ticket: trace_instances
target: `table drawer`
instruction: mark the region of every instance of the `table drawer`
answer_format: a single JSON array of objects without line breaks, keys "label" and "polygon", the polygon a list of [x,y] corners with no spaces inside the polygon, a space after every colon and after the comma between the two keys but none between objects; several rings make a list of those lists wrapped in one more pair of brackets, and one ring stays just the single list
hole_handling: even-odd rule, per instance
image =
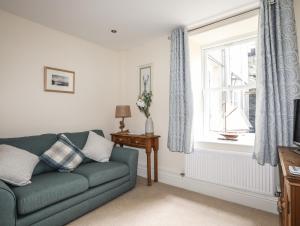
[{"label": "table drawer", "polygon": [[120,144],[126,144],[130,143],[130,138],[126,137],[119,137],[117,136],[113,138],[113,142]]},{"label": "table drawer", "polygon": [[145,146],[146,142],[145,139],[139,138],[131,138],[130,141],[130,145],[137,146]]}]

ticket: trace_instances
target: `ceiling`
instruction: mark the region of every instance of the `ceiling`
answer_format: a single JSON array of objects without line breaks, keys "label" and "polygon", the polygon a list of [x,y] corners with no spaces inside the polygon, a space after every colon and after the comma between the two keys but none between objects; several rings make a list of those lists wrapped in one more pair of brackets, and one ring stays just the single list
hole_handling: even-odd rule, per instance
[{"label": "ceiling", "polygon": [[[105,47],[120,50],[128,49],[157,37],[167,34],[173,29],[180,25],[190,25],[210,17],[251,4],[256,3],[258,0],[0,0],[0,7],[4,10],[33,21],[49,27],[99,44]],[[117,29],[117,34],[110,33],[111,29]]]}]

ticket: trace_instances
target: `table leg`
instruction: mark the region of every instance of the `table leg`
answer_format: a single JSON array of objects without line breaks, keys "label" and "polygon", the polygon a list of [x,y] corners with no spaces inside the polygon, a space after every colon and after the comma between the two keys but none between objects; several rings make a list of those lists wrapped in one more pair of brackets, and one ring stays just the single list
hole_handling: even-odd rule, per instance
[{"label": "table leg", "polygon": [[147,176],[148,186],[151,186],[152,185],[151,178],[151,147],[150,145],[146,145],[146,149],[147,161]]},{"label": "table leg", "polygon": [[153,146],[154,154],[154,182],[158,182],[158,139],[156,139],[154,143],[154,148]]}]

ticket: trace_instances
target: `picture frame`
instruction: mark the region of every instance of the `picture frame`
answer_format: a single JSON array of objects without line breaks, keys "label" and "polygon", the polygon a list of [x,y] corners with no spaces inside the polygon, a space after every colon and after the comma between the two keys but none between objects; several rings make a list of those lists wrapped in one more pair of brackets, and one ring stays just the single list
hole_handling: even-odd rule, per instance
[{"label": "picture frame", "polygon": [[151,92],[152,90],[152,65],[144,65],[139,67],[139,95],[141,95],[146,89],[146,92]]},{"label": "picture frame", "polygon": [[44,69],[44,91],[51,92],[69,93],[74,94],[75,92],[75,72],[73,71],[51,67],[45,66]]}]

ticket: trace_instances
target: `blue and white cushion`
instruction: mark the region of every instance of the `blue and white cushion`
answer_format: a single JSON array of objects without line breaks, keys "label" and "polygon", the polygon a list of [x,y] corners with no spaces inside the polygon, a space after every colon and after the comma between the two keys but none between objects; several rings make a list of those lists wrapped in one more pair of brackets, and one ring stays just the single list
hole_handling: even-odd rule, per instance
[{"label": "blue and white cushion", "polygon": [[44,161],[45,163],[61,172],[70,172],[72,171],[83,161],[84,157],[79,148],[75,145],[63,134],[61,135],[60,135],[57,142],[49,149],[40,156],[40,159]]}]

